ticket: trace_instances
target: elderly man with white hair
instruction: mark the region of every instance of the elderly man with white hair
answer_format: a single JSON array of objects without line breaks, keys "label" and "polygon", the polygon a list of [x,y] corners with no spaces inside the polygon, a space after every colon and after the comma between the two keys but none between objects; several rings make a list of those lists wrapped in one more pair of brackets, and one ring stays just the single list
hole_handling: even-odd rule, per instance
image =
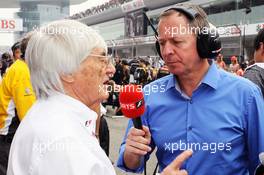
[{"label": "elderly man with white hair", "polygon": [[[107,47],[102,37],[94,30],[79,22],[70,20],[63,20],[53,22],[43,27],[37,32],[31,35],[26,52],[26,60],[30,68],[32,84],[36,93],[37,101],[30,110],[18,128],[11,146],[10,155],[8,165],[8,175],[114,175],[115,173],[113,166],[101,148],[95,136],[95,130],[97,115],[92,109],[102,101],[108,98],[107,83],[110,77],[115,71],[113,66],[107,56]],[[191,151],[186,151],[171,164],[162,174],[167,175],[175,172],[186,173],[182,170],[179,170],[181,163],[191,155]]]},{"label": "elderly man with white hair", "polygon": [[107,47],[102,37],[94,30],[79,22],[67,20],[62,20],[51,23],[43,27],[32,35],[29,41],[26,52],[26,61],[30,68],[32,84],[38,100],[28,113],[18,129],[11,146],[8,170],[8,174],[35,174],[44,174],[42,175],[59,174],[115,174],[113,166],[100,147],[95,136],[95,126],[97,115],[90,107],[95,104],[100,102],[108,97],[108,92],[99,86],[104,87],[109,79],[110,74],[113,74],[114,70],[113,66],[109,63],[109,59],[106,55],[107,51]]}]

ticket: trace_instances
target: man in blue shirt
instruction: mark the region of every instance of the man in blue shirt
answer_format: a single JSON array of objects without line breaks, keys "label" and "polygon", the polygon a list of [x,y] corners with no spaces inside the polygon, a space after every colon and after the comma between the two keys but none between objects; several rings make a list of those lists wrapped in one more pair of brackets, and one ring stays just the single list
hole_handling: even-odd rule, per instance
[{"label": "man in blue shirt", "polygon": [[193,5],[187,6],[177,6],[164,12],[160,15],[160,19],[158,27],[160,52],[171,74],[150,84],[144,88],[146,109],[145,113],[141,118],[144,125],[143,130],[139,130],[132,127],[132,122],[130,121],[127,129],[125,138],[121,146],[119,159],[117,163],[118,167],[127,171],[136,172],[142,172],[144,164],[144,155],[147,159],[152,151],[157,148],[156,154],[158,161],[160,172],[177,156],[184,150],[189,149],[193,150],[193,156],[184,163],[182,167],[188,171],[189,175],[253,175],[254,170],[259,163],[258,154],[264,151],[264,102],[259,88],[249,81],[243,78],[236,76],[217,68],[215,64],[209,59],[218,54],[220,50],[217,35],[213,36],[206,36],[194,33],[186,32],[185,33],[175,32],[179,28],[197,27],[200,29],[205,27],[209,27],[205,12],[197,6]]}]

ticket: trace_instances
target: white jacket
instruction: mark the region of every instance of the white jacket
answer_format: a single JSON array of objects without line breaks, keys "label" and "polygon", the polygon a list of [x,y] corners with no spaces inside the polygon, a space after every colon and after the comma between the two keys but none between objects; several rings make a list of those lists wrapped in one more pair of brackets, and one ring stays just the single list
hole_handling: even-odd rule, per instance
[{"label": "white jacket", "polygon": [[114,175],[115,173],[113,166],[104,152],[99,145],[98,141],[94,135],[95,129],[95,125],[97,116],[95,112],[90,109],[81,102],[63,94],[57,94],[45,100],[39,100],[35,103],[19,126],[11,146],[10,153],[7,175],[107,175]]}]

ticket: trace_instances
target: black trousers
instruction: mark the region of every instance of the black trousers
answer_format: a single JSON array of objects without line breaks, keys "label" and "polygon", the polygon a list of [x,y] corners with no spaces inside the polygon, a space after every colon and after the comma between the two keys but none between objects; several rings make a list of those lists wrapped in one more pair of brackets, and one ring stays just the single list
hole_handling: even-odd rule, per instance
[{"label": "black trousers", "polygon": [[3,139],[0,138],[0,175],[6,175],[7,168],[8,162],[9,153],[11,144],[11,142],[7,140]]}]

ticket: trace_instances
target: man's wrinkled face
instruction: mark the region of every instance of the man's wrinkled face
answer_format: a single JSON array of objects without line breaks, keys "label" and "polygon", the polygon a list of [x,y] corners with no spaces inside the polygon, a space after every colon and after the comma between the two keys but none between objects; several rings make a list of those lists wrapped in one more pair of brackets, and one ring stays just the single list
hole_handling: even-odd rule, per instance
[{"label": "man's wrinkled face", "polygon": [[106,55],[105,50],[100,48],[94,48],[91,53],[81,64],[80,68],[73,74],[74,80],[73,85],[72,83],[72,88],[75,93],[81,100],[84,103],[88,106],[97,102],[100,102],[107,99],[109,95],[107,91],[107,86],[111,75],[114,74],[115,70],[112,64],[109,63],[109,59]]}]

